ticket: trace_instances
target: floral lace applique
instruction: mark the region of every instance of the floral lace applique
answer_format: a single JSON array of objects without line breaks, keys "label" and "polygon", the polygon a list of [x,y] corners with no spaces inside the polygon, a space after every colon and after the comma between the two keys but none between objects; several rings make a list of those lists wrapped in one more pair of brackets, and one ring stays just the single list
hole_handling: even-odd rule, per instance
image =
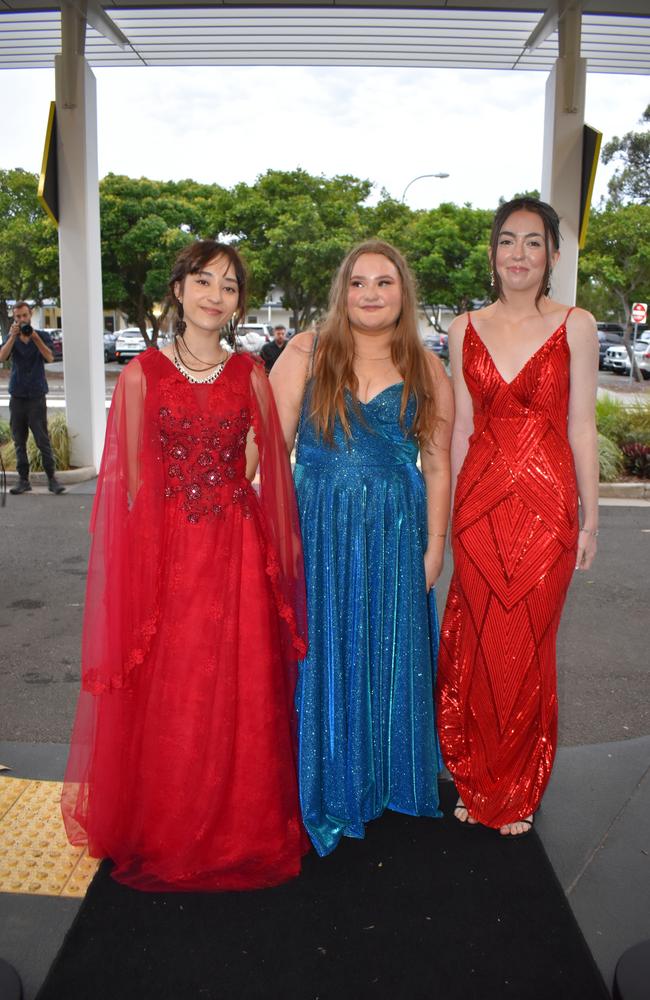
[{"label": "floral lace applique", "polygon": [[252,415],[247,407],[243,407],[217,422],[202,414],[177,416],[168,406],[162,406],[159,410],[160,427],[159,436],[166,472],[165,498],[172,499],[182,495],[181,509],[185,510],[189,524],[197,524],[203,516],[220,517],[229,502],[238,505],[246,518],[252,516],[248,502],[252,494],[252,488],[245,476],[245,448]]}]

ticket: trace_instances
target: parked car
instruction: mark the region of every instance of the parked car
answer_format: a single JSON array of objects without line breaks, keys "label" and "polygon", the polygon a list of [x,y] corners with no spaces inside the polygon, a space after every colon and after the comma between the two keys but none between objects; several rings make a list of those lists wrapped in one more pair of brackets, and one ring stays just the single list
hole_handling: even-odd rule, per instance
[{"label": "parked car", "polygon": [[62,330],[58,328],[44,328],[44,332],[50,336],[52,343],[52,349],[54,357],[53,361],[61,361],[63,356],[63,337]]},{"label": "parked car", "polygon": [[636,350],[636,358],[638,366],[644,380],[650,379],[650,341],[641,340],[637,342],[642,344],[641,350]]},{"label": "parked car", "polygon": [[[608,347],[605,356],[603,367],[607,370],[623,374],[629,374],[630,370],[630,363],[628,354],[624,342],[619,345],[612,345]],[[635,354],[639,367],[643,374],[644,378],[650,377],[650,375],[646,375],[646,360],[643,356],[647,353],[650,346],[650,330],[639,335],[634,344],[634,348]],[[641,363],[643,357],[644,364]]]},{"label": "parked car", "polygon": [[117,333],[105,330],[103,334],[103,344],[104,358],[105,364],[116,360],[116,353],[115,344],[118,335]]},{"label": "parked car", "polygon": [[448,337],[446,333],[441,333],[434,330],[426,332],[423,336],[423,343],[426,349],[431,351],[439,355],[443,354],[446,355],[448,350]]},{"label": "parked car", "polygon": [[623,345],[624,328],[621,324],[604,322],[599,322],[597,325],[599,344],[599,371],[604,368],[605,357],[608,347],[612,345]]},{"label": "parked car", "polygon": [[273,340],[273,325],[266,323],[244,323],[238,330],[239,333],[249,333],[253,332],[264,337],[266,342],[269,342]]},{"label": "parked car", "polygon": [[243,324],[238,330],[236,337],[237,345],[240,350],[248,353],[259,354],[263,346],[267,343],[272,340],[272,333],[273,327],[269,324]]},{"label": "parked car", "polygon": [[621,324],[612,322],[597,322],[597,328],[600,332],[617,334],[623,336],[625,327]]},{"label": "parked car", "polygon": [[[115,357],[119,364],[123,364],[134,357],[146,350],[148,346],[138,327],[130,327],[117,332],[117,336],[115,342]],[[147,330],[148,335],[151,336],[153,330]]]}]

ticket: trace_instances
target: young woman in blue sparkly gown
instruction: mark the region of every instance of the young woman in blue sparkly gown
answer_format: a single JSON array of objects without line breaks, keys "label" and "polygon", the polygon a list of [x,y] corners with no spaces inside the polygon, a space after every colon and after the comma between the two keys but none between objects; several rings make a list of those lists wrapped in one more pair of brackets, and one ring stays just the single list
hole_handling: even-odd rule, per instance
[{"label": "young woman in blue sparkly gown", "polygon": [[299,723],[299,780],[303,821],[319,855],[331,853],[342,836],[364,837],[364,824],[388,808],[412,815],[439,816],[437,777],[441,764],[435,728],[433,693],[439,629],[433,587],[441,571],[449,508],[449,445],[454,406],[448,379],[439,360],[425,351],[417,329],[415,285],[403,257],[389,244],[373,241],[356,247],[345,259],[333,283],[329,313],[317,336],[310,332],[294,336],[273,369],[271,380],[289,451],[297,438],[295,479],[303,539],[307,585],[309,652],[299,669],[297,700]]}]

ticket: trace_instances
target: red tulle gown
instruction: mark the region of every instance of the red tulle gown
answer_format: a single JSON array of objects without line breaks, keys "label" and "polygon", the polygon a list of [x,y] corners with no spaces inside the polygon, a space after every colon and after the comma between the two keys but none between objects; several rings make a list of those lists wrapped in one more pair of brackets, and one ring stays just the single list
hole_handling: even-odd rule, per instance
[{"label": "red tulle gown", "polygon": [[[232,355],[217,381],[193,385],[162,352],[150,349],[124,369],[113,398],[91,526],[93,537],[87,583],[82,655],[82,686],[61,804],[69,837],[74,844],[87,843],[92,856],[112,858],[115,879],[143,890],[231,890],[274,885],[297,874],[306,842],[300,819],[294,756],[293,694],[295,661],[304,654],[304,584],[296,507],[286,450],[264,370],[247,356]],[[260,451],[260,496],[245,477],[245,446],[251,426]]]},{"label": "red tulle gown", "polygon": [[474,406],[474,429],[457,483],[452,528],[454,571],[442,626],[438,684],[438,726],[445,762],[472,817],[495,829],[535,812],[547,784],[554,759],[557,732],[556,635],[564,601],[575,567],[578,528],[577,495],[573,458],[567,437],[570,356],[563,322],[510,383],[503,380],[469,318],[463,343],[463,372]]}]

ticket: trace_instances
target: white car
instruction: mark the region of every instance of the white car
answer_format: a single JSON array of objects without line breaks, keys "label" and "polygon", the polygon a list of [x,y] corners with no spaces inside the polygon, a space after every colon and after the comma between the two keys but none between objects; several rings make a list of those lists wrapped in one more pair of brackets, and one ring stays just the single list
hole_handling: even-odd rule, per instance
[{"label": "white car", "polygon": [[636,359],[643,378],[646,380],[650,379],[650,341],[641,341],[642,346],[640,351],[636,350]]},{"label": "white car", "polygon": [[[115,357],[119,364],[123,364],[134,357],[146,350],[148,346],[138,327],[131,327],[118,331],[115,343]],[[147,335],[152,336],[152,330],[148,328]]]},{"label": "white car", "polygon": [[[624,344],[609,346],[605,354],[603,365],[606,370],[626,374],[630,373],[630,363],[627,350]],[[646,357],[650,349],[650,331],[646,331],[638,336],[634,344],[634,349],[637,362],[644,378],[650,378],[650,358]]]},{"label": "white car", "polygon": [[[264,345],[272,340],[272,327],[268,324],[244,324],[238,328],[236,336],[236,345],[238,349],[243,352],[258,355]],[[222,338],[221,342],[221,346],[228,351],[232,351],[232,346],[226,338]]]},{"label": "white car", "polygon": [[272,340],[272,326],[269,324],[245,324],[238,328],[236,338],[239,349],[248,353],[259,354],[262,348],[267,343]]}]

